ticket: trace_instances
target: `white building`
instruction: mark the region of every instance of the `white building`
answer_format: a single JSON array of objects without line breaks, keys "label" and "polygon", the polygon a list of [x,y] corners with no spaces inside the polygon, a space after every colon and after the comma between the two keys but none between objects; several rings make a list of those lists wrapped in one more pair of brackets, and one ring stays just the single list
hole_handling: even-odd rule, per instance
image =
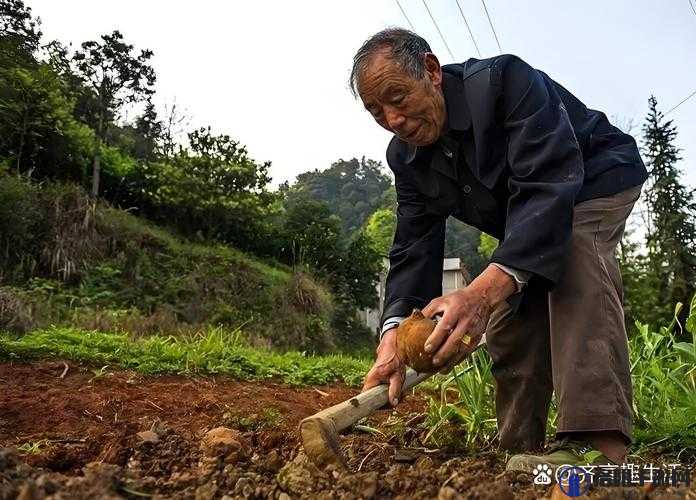
[{"label": "white building", "polygon": [[[470,282],[470,275],[462,263],[460,258],[445,258],[443,262],[443,268],[442,285],[443,295],[457,289],[465,287]],[[364,309],[360,311],[360,317],[363,322],[367,326],[378,335],[380,327],[380,320],[383,309],[385,294],[385,282],[389,267],[389,263],[388,259],[384,259],[384,263],[383,270],[380,274],[380,279],[377,286],[379,299],[377,308],[369,309]]]}]

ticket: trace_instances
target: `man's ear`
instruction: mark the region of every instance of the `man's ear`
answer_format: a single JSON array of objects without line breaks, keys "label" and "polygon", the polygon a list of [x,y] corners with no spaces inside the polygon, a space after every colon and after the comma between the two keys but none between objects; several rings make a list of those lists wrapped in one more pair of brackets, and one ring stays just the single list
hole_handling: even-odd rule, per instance
[{"label": "man's ear", "polygon": [[442,80],[442,72],[440,64],[436,56],[432,53],[426,53],[424,62],[427,76],[433,85],[438,88],[441,86]]}]

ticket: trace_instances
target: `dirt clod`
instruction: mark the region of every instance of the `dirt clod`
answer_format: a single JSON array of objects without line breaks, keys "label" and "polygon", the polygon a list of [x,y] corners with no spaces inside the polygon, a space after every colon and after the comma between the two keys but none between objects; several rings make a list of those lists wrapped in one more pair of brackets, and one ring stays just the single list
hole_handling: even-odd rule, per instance
[{"label": "dirt clod", "polygon": [[237,460],[244,454],[248,447],[243,444],[244,440],[240,432],[224,427],[217,427],[207,432],[201,442],[200,449],[207,457],[225,457],[231,463]]},{"label": "dirt clod", "polygon": [[159,435],[156,433],[150,430],[145,430],[147,431],[142,431],[137,434],[137,437],[142,441],[146,443],[158,443],[159,441]]}]

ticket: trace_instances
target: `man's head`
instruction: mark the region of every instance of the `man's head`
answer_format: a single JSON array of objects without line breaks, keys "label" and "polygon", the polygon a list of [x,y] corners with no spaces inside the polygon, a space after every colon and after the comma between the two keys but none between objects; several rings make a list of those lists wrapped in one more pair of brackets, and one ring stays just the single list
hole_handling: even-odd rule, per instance
[{"label": "man's head", "polygon": [[351,89],[355,95],[359,95],[365,107],[382,127],[392,132],[407,143],[420,146],[431,144],[441,135],[446,119],[446,110],[442,87],[442,72],[439,62],[424,39],[410,31],[398,28],[390,28],[379,32],[367,40],[355,55],[350,80]]}]

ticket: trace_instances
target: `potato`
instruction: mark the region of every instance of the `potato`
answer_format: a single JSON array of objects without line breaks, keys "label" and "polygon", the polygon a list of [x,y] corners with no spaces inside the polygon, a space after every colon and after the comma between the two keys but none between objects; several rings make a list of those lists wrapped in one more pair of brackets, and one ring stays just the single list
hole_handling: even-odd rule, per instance
[{"label": "potato", "polygon": [[405,362],[411,368],[420,373],[431,373],[437,371],[432,362],[432,354],[425,352],[424,347],[425,342],[437,323],[433,320],[425,317],[419,309],[414,309],[410,317],[401,322],[397,329],[396,336],[396,345],[398,354]]}]

